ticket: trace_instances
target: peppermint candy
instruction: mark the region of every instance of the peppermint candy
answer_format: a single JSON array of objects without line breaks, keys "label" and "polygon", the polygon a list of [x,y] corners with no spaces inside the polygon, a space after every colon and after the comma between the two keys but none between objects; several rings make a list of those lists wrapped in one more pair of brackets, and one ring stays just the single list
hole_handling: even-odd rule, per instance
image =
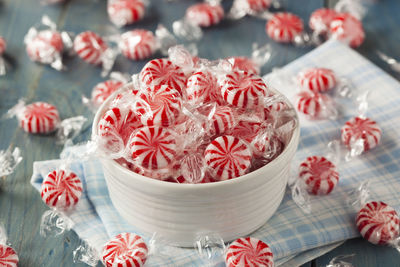
[{"label": "peppermint candy", "polygon": [[240,238],[231,243],[227,249],[225,258],[225,262],[227,267],[240,267],[238,266],[255,267],[261,266],[268,267],[274,267],[273,255],[268,245],[260,240],[250,237]]},{"label": "peppermint candy", "polygon": [[315,10],[311,15],[309,21],[309,26],[312,30],[321,32],[325,32],[329,30],[330,26],[330,25],[333,20],[338,14],[334,9],[326,8],[322,8]]},{"label": "peppermint candy", "polygon": [[135,110],[144,125],[153,126],[161,126],[165,127],[172,126],[181,113],[182,104],[182,100],[180,95],[178,91],[172,88],[167,85],[157,85],[149,87],[145,92],[142,92],[139,96],[139,101],[136,102],[135,106]]},{"label": "peppermint candy", "polygon": [[144,84],[148,85],[152,84],[167,85],[171,87],[181,93],[185,87],[186,83],[186,77],[184,73],[180,67],[173,64],[170,60],[166,59],[156,59],[148,62],[143,68],[139,75],[140,79]]},{"label": "peppermint candy", "polygon": [[119,47],[122,53],[126,58],[134,60],[142,60],[151,57],[155,52],[157,47],[157,43],[156,39],[151,31],[140,29],[129,31],[121,35],[121,40],[119,43]]},{"label": "peppermint candy", "polygon": [[77,175],[72,172],[68,172],[64,170],[54,170],[47,175],[43,181],[41,191],[41,199],[45,202],[47,206],[52,207],[60,208],[64,210],[67,210],[75,206],[78,202],[81,196],[82,192],[82,185],[81,181]]},{"label": "peppermint candy", "polygon": [[123,233],[116,236],[104,245],[102,252],[102,260],[106,267],[127,266],[134,266],[139,267],[144,266],[147,258],[148,253],[148,249],[146,244],[142,238],[138,235],[133,233]]},{"label": "peppermint candy", "polygon": [[129,153],[131,160],[135,162],[135,164],[148,170],[155,170],[164,169],[173,163],[177,154],[177,149],[176,136],[169,130],[165,128],[153,127],[142,127],[132,135],[128,143],[129,149]]},{"label": "peppermint candy", "polygon": [[90,64],[97,65],[101,64],[103,60],[103,55],[108,48],[107,44],[104,41],[100,36],[95,33],[90,31],[86,31],[81,33],[77,35],[74,41],[74,50],[80,58],[81,58],[86,62]]},{"label": "peppermint candy", "polygon": [[245,141],[249,143],[252,143],[253,141],[259,133],[259,132],[261,128],[261,122],[254,121],[248,120],[240,120],[237,124],[232,131],[232,135]]},{"label": "peppermint candy", "polygon": [[196,25],[202,27],[209,27],[217,24],[223,19],[224,15],[224,11],[221,5],[217,4],[216,5],[212,5],[207,3],[200,3],[192,6],[188,8],[186,12],[186,16],[187,20]]},{"label": "peppermint candy", "polygon": [[19,259],[17,254],[14,249],[6,245],[0,244],[0,266],[7,267],[17,267],[18,265]]},{"label": "peppermint candy", "polygon": [[238,177],[245,174],[248,170],[250,166],[251,162],[251,153],[249,148],[243,141],[238,138],[231,136],[220,136],[212,141],[207,147],[205,151],[205,159],[210,171],[214,173],[214,176],[220,180],[226,180]]},{"label": "peppermint candy", "polygon": [[325,118],[332,114],[332,109],[334,105],[333,100],[329,96],[324,94],[316,93],[309,91],[303,91],[298,94],[297,104],[296,106],[298,111],[314,119],[319,118]]},{"label": "peppermint candy", "polygon": [[140,0],[114,0],[110,1],[107,7],[107,11],[110,19],[112,23],[119,27],[131,24],[143,18],[145,14],[145,7],[144,3]]},{"label": "peppermint candy", "polygon": [[200,71],[193,74],[188,78],[186,86],[186,96],[188,101],[193,104],[200,104],[206,102],[213,101],[217,99],[217,94],[219,90],[217,80],[215,76],[208,71]]},{"label": "peppermint candy", "polygon": [[240,57],[232,57],[225,59],[228,60],[232,65],[233,70],[238,70],[254,74],[259,75],[260,73],[260,68],[253,60],[246,57],[242,57],[238,56]]},{"label": "peppermint candy", "polygon": [[7,46],[6,42],[4,38],[0,36],[0,57],[3,53],[4,54],[5,51]]},{"label": "peppermint candy", "polygon": [[305,161],[300,164],[299,173],[299,177],[305,184],[307,188],[307,191],[315,195],[325,195],[330,193],[334,188],[337,184],[339,179],[339,175],[337,171],[336,172],[336,167],[333,163],[322,156],[310,156]]},{"label": "peppermint candy", "polygon": [[380,128],[375,121],[368,118],[356,117],[345,123],[341,130],[341,138],[344,144],[351,149],[359,142],[361,142],[363,146],[363,150],[361,151],[366,151],[371,149],[377,146],[381,139],[382,132]]},{"label": "peppermint candy", "polygon": [[124,149],[124,144],[126,144],[132,132],[138,128],[143,127],[139,119],[135,113],[130,109],[126,107],[112,107],[105,113],[99,122],[98,127],[98,133],[101,139],[101,143],[106,150],[113,153],[118,153]]},{"label": "peppermint candy", "polygon": [[234,106],[241,108],[249,109],[253,109],[263,104],[263,97],[265,97],[267,91],[267,87],[263,80],[258,76],[250,73],[238,71],[233,71],[225,76],[220,85],[223,98],[226,102]]},{"label": "peppermint candy", "polygon": [[295,37],[299,35],[303,32],[304,27],[303,22],[299,17],[293,14],[286,12],[281,12],[273,15],[273,17],[267,22],[266,27],[266,31],[269,37],[274,40],[278,42],[286,43],[294,41]]},{"label": "peppermint candy", "polygon": [[244,0],[246,1],[248,6],[251,11],[255,12],[259,12],[263,11],[267,9],[271,6],[272,0]]},{"label": "peppermint candy", "polygon": [[330,25],[330,33],[333,38],[343,41],[349,44],[350,46],[355,48],[360,46],[363,42],[365,38],[364,30],[361,22],[357,18],[352,15],[348,13],[342,13],[335,16]]},{"label": "peppermint candy", "polygon": [[96,106],[100,106],[107,98],[121,87],[125,84],[124,83],[120,81],[114,80],[107,80],[107,81],[99,83],[93,88],[91,98],[92,96],[92,101],[95,105]]},{"label": "peppermint candy", "polygon": [[212,116],[210,121],[211,125],[211,134],[214,135],[219,135],[224,133],[230,130],[234,127],[235,121],[235,114],[233,110],[229,107],[225,106],[216,106],[215,111]]},{"label": "peppermint candy", "polygon": [[389,243],[399,236],[399,228],[400,220],[396,211],[385,203],[380,201],[373,201],[364,205],[360,210],[357,215],[356,219],[356,223],[358,230],[363,237],[365,239],[374,244],[379,244],[383,245]]},{"label": "peppermint candy", "polygon": [[29,133],[38,134],[46,134],[55,131],[57,127],[60,122],[59,114],[55,106],[44,102],[36,102],[25,106],[22,110],[22,112],[18,115],[20,127],[25,131]]},{"label": "peppermint candy", "polygon": [[331,89],[336,85],[336,77],[333,71],[329,69],[323,68],[311,68],[300,73],[298,77],[299,82],[302,88],[316,93],[329,91]]},{"label": "peppermint candy", "polygon": [[32,39],[26,42],[26,50],[28,55],[31,60],[45,64],[50,64],[56,61],[61,59],[61,55],[64,49],[64,45],[62,39],[61,34],[56,31],[50,30],[44,30],[38,32]]}]

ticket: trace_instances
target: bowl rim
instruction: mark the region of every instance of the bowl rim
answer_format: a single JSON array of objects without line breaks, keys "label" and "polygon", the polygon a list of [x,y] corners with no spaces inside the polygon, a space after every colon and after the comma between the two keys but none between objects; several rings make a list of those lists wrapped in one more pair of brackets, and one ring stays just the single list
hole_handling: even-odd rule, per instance
[{"label": "bowl rim", "polygon": [[[183,190],[202,190],[211,188],[215,188],[242,183],[253,178],[258,174],[262,174],[267,167],[273,169],[274,165],[277,165],[289,153],[291,146],[296,146],[297,151],[298,142],[300,135],[300,126],[297,112],[295,112],[295,118],[297,122],[289,141],[280,155],[266,165],[256,170],[233,179],[209,183],[188,184],[184,183],[176,183],[155,179],[138,174],[126,168],[119,164],[113,159],[99,158],[103,165],[105,163],[109,164],[114,168],[118,169],[122,174],[130,177],[130,179],[135,179],[143,184],[150,186],[158,186],[166,189]],[[98,133],[97,125],[106,108],[108,107],[110,102],[114,99],[116,95],[124,91],[134,83],[129,82],[108,97],[101,105],[96,112],[92,125],[92,140]],[[269,87],[270,90],[280,94],[291,108],[294,108],[286,96],[273,88]]]}]

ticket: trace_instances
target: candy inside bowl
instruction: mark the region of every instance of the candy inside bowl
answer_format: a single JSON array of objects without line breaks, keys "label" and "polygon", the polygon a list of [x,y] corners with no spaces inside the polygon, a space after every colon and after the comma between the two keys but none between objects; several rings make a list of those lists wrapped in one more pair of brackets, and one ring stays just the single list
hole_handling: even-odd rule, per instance
[{"label": "candy inside bowl", "polygon": [[[113,157],[100,157],[111,200],[120,214],[141,233],[150,236],[155,232],[175,246],[192,247],[199,233],[210,232],[219,234],[226,242],[249,234],[261,226],[271,217],[278,207],[284,195],[289,174],[289,167],[299,141],[299,130],[296,113],[283,113],[292,116],[287,124],[275,125],[281,132],[275,143],[275,136],[265,134],[269,126],[264,127],[263,120],[258,124],[252,121],[255,108],[270,116],[274,116],[274,112],[281,109],[294,110],[291,105],[283,95],[268,87],[269,98],[264,92],[261,100],[249,93],[246,101],[238,101],[231,94],[233,90],[230,85],[246,73],[234,73],[218,78],[222,97],[216,100],[226,104],[204,105],[197,105],[194,99],[186,96],[185,85],[179,84],[183,100],[168,108],[168,112],[159,117],[155,111],[148,117],[143,115],[148,107],[140,101],[144,99],[136,85],[128,84],[105,101],[96,114],[93,125],[93,140],[102,136],[103,130],[111,125],[103,122],[104,117],[111,112],[110,121],[114,121],[123,113],[126,119],[118,127],[124,133],[122,138],[111,138],[109,154]],[[154,157],[150,160],[138,152],[143,150],[143,144],[156,135],[163,137],[156,142],[166,144],[159,154],[163,157]],[[140,120],[132,119],[130,114],[119,101],[126,92],[130,92],[131,101],[129,105]],[[188,118],[199,116],[198,125],[186,124],[181,128],[183,119],[175,114],[177,109]],[[252,81],[256,91],[262,87],[263,81],[250,75],[251,79],[239,83],[248,85]],[[164,96],[178,93],[177,91],[155,86]],[[222,154],[230,158],[230,163],[225,165],[219,163],[218,157]],[[268,153],[270,146],[277,153],[270,155],[267,161],[263,161]],[[255,125],[263,130],[251,136],[252,128]],[[240,161],[236,166],[233,158],[240,157]],[[173,114],[175,122],[165,114]],[[196,106],[196,113],[187,103]],[[197,138],[200,131],[202,138]],[[190,77],[186,85],[190,85]],[[291,129],[285,131],[285,126]]]}]

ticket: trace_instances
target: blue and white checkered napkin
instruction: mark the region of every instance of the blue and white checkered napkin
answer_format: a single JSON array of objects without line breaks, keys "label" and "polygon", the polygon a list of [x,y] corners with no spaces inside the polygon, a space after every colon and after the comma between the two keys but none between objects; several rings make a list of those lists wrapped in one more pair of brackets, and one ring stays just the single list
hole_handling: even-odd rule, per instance
[{"label": "blue and white checkered napkin", "polygon": [[[340,177],[339,185],[330,195],[321,197],[311,197],[313,211],[311,215],[304,214],[292,200],[289,190],[275,215],[262,227],[250,235],[264,241],[270,245],[278,264],[285,262],[284,266],[296,266],[322,254],[336,246],[341,241],[359,236],[354,222],[356,211],[344,202],[349,191],[355,188],[363,181],[369,179],[371,183],[371,199],[384,201],[400,211],[400,141],[400,84],[388,75],[351,49],[337,42],[330,41],[285,67],[283,71],[294,76],[303,68],[317,66],[332,68],[338,75],[350,80],[360,92],[370,89],[368,116],[377,121],[383,131],[381,143],[378,147],[349,162],[342,162],[339,167]],[[83,181],[85,193],[71,218],[75,223],[74,229],[81,238],[86,239],[98,249],[111,237],[124,231],[141,233],[136,228],[125,223],[113,207],[108,194],[100,163],[96,159],[86,162],[76,162],[71,167]],[[340,128],[346,120],[356,115],[356,109],[351,106],[344,107],[344,100],[341,109],[342,113],[336,121],[302,122],[300,145],[293,164],[294,171],[306,156],[323,154],[329,141],[340,138]],[[167,257],[150,257],[148,266],[205,266],[194,249],[171,248]],[[35,163],[32,184],[39,190],[43,178],[50,170],[55,168],[60,164],[59,160]],[[277,88],[286,93],[288,88]]]}]

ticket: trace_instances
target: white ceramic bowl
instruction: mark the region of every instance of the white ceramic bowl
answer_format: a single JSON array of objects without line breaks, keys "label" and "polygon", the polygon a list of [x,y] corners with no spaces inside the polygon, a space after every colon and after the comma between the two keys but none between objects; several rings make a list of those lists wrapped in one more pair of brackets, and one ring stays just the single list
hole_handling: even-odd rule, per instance
[{"label": "white ceramic bowl", "polygon": [[[281,202],[285,191],[289,174],[290,164],[298,146],[300,130],[298,125],[285,145],[284,151],[275,159],[268,164],[257,170],[238,178],[214,183],[202,184],[182,184],[160,181],[142,176],[127,169],[110,159],[101,159],[105,177],[113,205],[124,218],[142,232],[151,236],[155,232],[175,246],[192,247],[198,234],[205,232],[217,233],[226,241],[230,241],[242,236],[248,235],[263,225],[274,214]],[[113,97],[110,97],[98,110],[93,123],[92,134],[97,136],[97,125]]]}]

